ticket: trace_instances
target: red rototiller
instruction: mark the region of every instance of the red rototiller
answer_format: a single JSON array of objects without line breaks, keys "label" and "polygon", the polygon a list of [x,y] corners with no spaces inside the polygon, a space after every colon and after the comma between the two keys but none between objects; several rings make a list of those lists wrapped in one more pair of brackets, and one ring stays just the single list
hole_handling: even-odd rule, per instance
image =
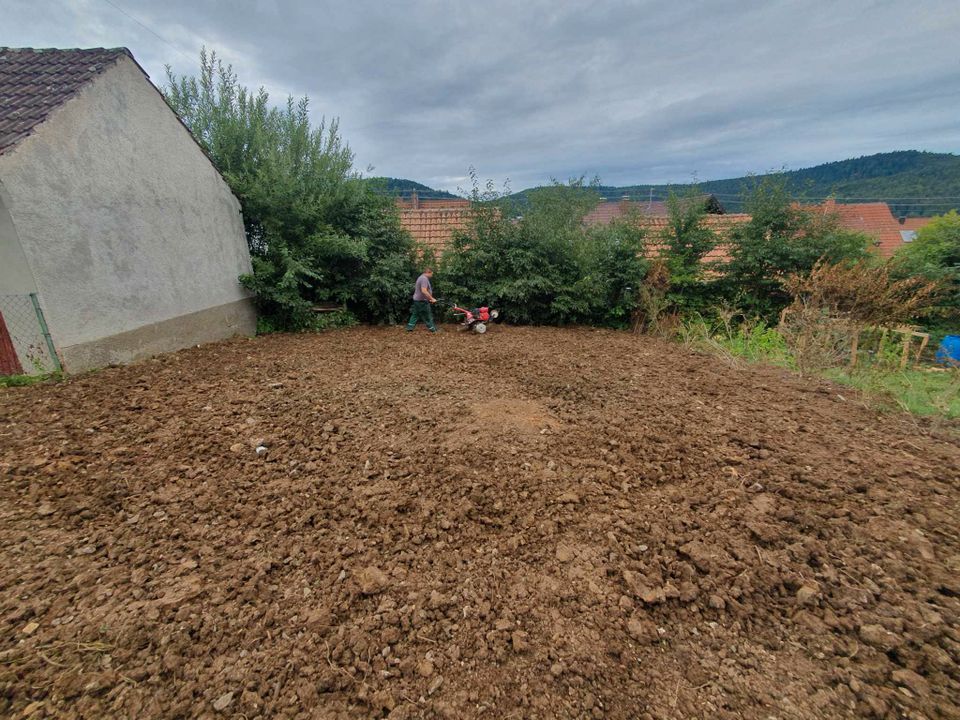
[{"label": "red rototiller", "polygon": [[454,315],[460,322],[461,327],[465,330],[481,334],[485,333],[487,328],[487,322],[495,320],[499,317],[499,311],[485,306],[471,309],[462,308],[453,303],[444,303],[450,308]]}]

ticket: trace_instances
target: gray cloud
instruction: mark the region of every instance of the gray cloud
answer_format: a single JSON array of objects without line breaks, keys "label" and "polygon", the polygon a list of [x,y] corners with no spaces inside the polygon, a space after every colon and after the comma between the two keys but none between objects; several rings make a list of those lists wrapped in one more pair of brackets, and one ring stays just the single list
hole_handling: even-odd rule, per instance
[{"label": "gray cloud", "polygon": [[278,102],[287,94],[310,95],[314,115],[340,116],[342,132],[356,153],[358,167],[375,166],[375,174],[412,178],[433,186],[457,189],[472,164],[483,177],[510,178],[515,189],[557,178],[596,174],[609,184],[706,180],[898,149],[960,150],[960,57],[954,41],[960,32],[960,8],[954,0],[809,2],[732,0],[675,3],[547,1],[419,2],[272,0],[233,3],[211,0],[53,0],[42,7],[31,0],[0,0],[0,44],[34,46],[128,46],[157,83],[167,63],[177,72],[194,72],[200,46],[218,50],[249,86],[263,85]]}]

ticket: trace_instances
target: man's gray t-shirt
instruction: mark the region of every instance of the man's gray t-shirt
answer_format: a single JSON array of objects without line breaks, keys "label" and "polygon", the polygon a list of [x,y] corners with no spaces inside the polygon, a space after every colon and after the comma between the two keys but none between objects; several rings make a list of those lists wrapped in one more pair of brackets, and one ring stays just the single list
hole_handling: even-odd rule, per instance
[{"label": "man's gray t-shirt", "polygon": [[425,273],[418,277],[415,286],[415,291],[413,295],[413,301],[428,301],[427,297],[423,292],[424,289],[432,295],[432,286],[430,280]]}]

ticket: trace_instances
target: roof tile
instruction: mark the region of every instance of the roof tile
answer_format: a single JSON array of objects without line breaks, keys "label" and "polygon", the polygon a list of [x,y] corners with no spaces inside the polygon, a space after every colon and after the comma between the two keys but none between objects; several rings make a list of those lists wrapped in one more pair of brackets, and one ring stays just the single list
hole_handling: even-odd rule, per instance
[{"label": "roof tile", "polygon": [[408,231],[417,243],[438,253],[443,252],[452,242],[454,232],[467,230],[475,214],[468,202],[452,201],[456,203],[449,207],[431,207],[424,209],[399,209],[400,224]]},{"label": "roof tile", "polygon": [[7,151],[26,137],[58,107],[75,95],[81,87],[112,65],[121,57],[131,55],[126,48],[55,49],[8,48],[0,48],[0,155]]},{"label": "roof tile", "polygon": [[904,243],[900,233],[901,227],[885,202],[862,203],[837,203],[831,199],[821,205],[816,205],[809,208],[824,215],[834,215],[841,227],[873,237],[879,254],[885,257],[891,256]]},{"label": "roof tile", "polygon": [[600,225],[605,225],[631,212],[635,212],[648,217],[667,217],[669,213],[666,202],[660,201],[635,201],[625,199],[617,201],[605,201],[601,202],[585,216],[583,221],[587,226]]}]

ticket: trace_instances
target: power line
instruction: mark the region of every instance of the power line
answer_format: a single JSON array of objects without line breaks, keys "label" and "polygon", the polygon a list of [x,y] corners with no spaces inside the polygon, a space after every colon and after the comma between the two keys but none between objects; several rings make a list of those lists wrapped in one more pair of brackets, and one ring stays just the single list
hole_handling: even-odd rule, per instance
[{"label": "power line", "polygon": [[[821,196],[813,197],[799,196],[795,198],[801,201],[820,202],[833,199],[841,204],[847,202],[882,202],[898,205],[935,205],[942,206],[953,205],[956,201],[960,201],[960,196],[902,197],[851,197]],[[618,201],[625,198],[640,205],[646,202],[663,202],[669,199],[669,195],[658,194],[649,196],[627,193],[610,194],[599,194],[600,200],[611,201]],[[459,196],[449,197],[442,196],[439,191],[432,193],[421,191],[403,191],[389,193],[397,197],[406,198],[416,195],[422,199],[464,199]],[[745,201],[742,195],[731,193],[704,193],[705,196],[712,195],[727,202],[735,204]]]},{"label": "power line", "polygon": [[[850,196],[838,196],[834,195],[810,197],[800,195],[802,199],[820,200],[835,199],[839,201],[855,200],[864,201],[892,202],[907,201],[945,201],[960,200],[960,196],[914,196],[910,197]],[[602,197],[619,198],[626,196],[634,196],[640,201],[646,200],[647,196],[640,191],[634,191],[613,195],[607,195],[601,194]],[[719,198],[742,198],[744,194],[704,191],[701,195],[706,196],[712,195]],[[667,198],[671,194],[662,192],[655,195],[653,199]]]},{"label": "power line", "polygon": [[[822,203],[829,200],[834,200],[841,205],[849,203],[884,203],[898,207],[916,207],[951,208],[960,206],[960,196],[939,196],[885,197],[871,196],[846,197],[826,196],[808,197],[795,195],[795,200],[804,203]],[[643,195],[636,191],[631,193],[598,194],[600,200],[606,202],[617,202],[625,199],[640,206],[655,202],[659,204],[668,200],[670,196],[663,193]],[[439,191],[432,192],[413,190],[400,190],[389,194],[400,199],[410,199],[415,195],[422,200],[457,200],[470,199],[457,195],[445,196]],[[705,196],[712,195],[728,206],[741,206],[747,201],[742,194],[724,193],[704,193]],[[524,191],[515,194],[522,197]]]},{"label": "power line", "polygon": [[[847,201],[852,200],[867,201],[897,202],[902,201],[947,201],[960,200],[960,196],[935,196],[925,197],[921,196],[907,197],[880,197],[874,196],[870,197],[840,196],[831,195],[822,197],[810,197],[805,199],[820,200],[835,199],[839,201]],[[705,192],[704,195],[713,195],[717,197],[739,198],[743,195],[735,193],[717,193]]]},{"label": "power line", "polygon": [[126,11],[111,0],[102,0],[107,4],[151,34],[186,59],[193,63],[195,62],[195,58],[191,58],[184,52],[163,37],[137,18]]}]

